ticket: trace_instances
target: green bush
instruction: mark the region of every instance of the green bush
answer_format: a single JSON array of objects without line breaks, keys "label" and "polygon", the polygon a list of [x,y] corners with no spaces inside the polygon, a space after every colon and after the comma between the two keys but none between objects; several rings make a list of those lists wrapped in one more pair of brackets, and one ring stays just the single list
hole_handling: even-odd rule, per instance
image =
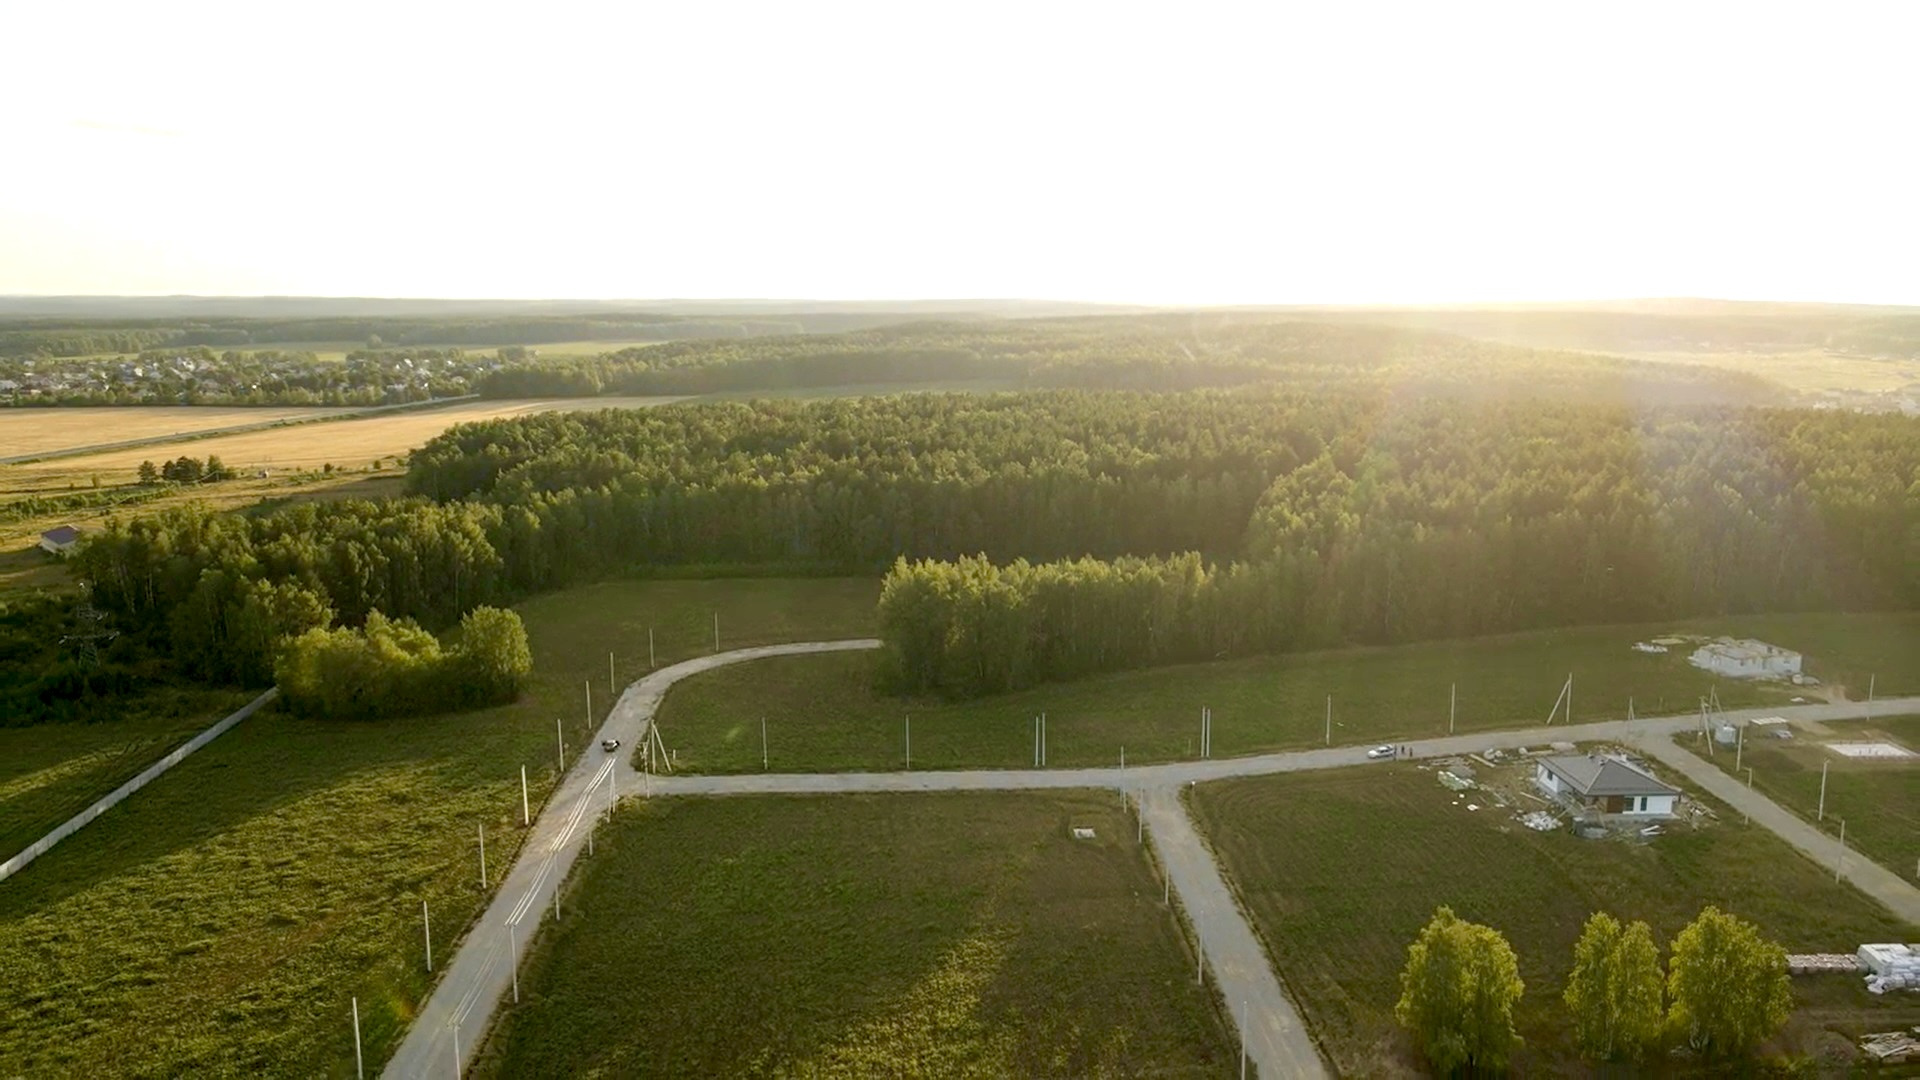
[{"label": "green bush", "polygon": [[377,612],[371,613],[362,628],[311,629],[291,639],[281,651],[274,671],[284,700],[296,714],[329,719],[371,719],[439,712],[455,707],[478,707],[511,701],[518,694],[532,665],[523,623],[515,612],[483,606],[466,615],[448,647],[410,620],[392,620]]}]

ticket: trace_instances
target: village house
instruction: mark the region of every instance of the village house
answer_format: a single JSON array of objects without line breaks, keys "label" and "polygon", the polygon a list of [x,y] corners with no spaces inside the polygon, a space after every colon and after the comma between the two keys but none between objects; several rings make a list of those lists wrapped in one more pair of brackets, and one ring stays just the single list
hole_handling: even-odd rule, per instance
[{"label": "village house", "polygon": [[74,526],[68,525],[43,532],[38,543],[39,548],[57,556],[66,557],[72,553],[81,536],[81,530]]},{"label": "village house", "polygon": [[1679,790],[1661,782],[1619,758],[1591,754],[1542,757],[1536,761],[1536,785],[1550,796],[1576,810],[1584,813],[1652,818],[1672,817]]}]

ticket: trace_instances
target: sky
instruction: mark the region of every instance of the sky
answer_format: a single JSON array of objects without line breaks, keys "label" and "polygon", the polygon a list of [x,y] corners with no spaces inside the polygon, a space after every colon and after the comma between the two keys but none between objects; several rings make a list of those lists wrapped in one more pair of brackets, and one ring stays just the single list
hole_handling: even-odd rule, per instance
[{"label": "sky", "polygon": [[768,3],[680,2],[471,4],[69,0],[12,6],[0,95],[0,294],[258,294],[503,298],[796,297],[830,299],[1013,297],[1165,304],[1498,302],[1670,296],[1920,304],[1920,84],[1912,61],[1920,4],[1478,3]]}]

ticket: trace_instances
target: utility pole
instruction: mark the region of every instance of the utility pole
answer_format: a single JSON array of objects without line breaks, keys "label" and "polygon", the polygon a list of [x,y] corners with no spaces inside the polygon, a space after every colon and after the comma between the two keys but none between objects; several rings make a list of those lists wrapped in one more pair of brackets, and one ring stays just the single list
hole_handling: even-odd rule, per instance
[{"label": "utility pole", "polygon": [[1325,724],[1325,745],[1331,746],[1331,694],[1326,697]]},{"label": "utility pole", "polygon": [[1457,710],[1457,683],[1452,683],[1450,687],[1450,702],[1449,725],[1448,732],[1450,736],[1454,733]]},{"label": "utility pole", "polygon": [[1824,821],[1824,804],[1827,786],[1828,762],[1823,761],[1817,818],[1817,821]]},{"label": "utility pole", "polygon": [[520,999],[517,976],[518,963],[517,958],[517,942],[515,933],[514,923],[509,921],[506,925],[509,936],[510,948],[510,968],[512,972],[513,986],[513,1001],[518,1004]]},{"label": "utility pole", "polygon": [[658,666],[655,658],[654,637],[654,629],[650,626],[648,632],[649,662],[649,669],[653,670]]},{"label": "utility pole", "polygon": [[1240,1021],[1241,1044],[1240,1049],[1240,1080],[1245,1080],[1247,1060],[1247,1021],[1248,1015],[1246,1002],[1243,998]]},{"label": "utility pole", "polygon": [[426,969],[428,973],[432,972],[431,930],[430,923],[430,918],[427,901],[422,898],[423,929],[425,941],[425,949]]},{"label": "utility pole", "polygon": [[911,739],[910,714],[905,717],[904,740],[906,769],[910,771],[911,767]]},{"label": "utility pole", "polygon": [[1735,769],[1736,773],[1740,772],[1743,753],[1745,724],[1736,729],[1736,758]]},{"label": "utility pole", "polygon": [[523,808],[523,827],[530,827],[530,808],[526,767],[522,765],[520,771],[522,784]]},{"label": "utility pole", "polygon": [[767,737],[766,719],[763,715],[761,719],[761,730],[763,746],[763,771],[767,771],[769,767],[769,761]]},{"label": "utility pole", "polygon": [[591,705],[591,680],[584,680],[586,725],[585,731],[590,734],[593,728],[593,711]]},{"label": "utility pole", "polygon": [[609,665],[609,698],[613,697],[617,692],[615,681],[615,672],[614,653],[610,650],[608,655]]},{"label": "utility pole", "polygon": [[352,1017],[354,1034],[356,1061],[356,1077],[364,1079],[364,1068],[361,1038],[356,996],[352,998]]},{"label": "utility pole", "polygon": [[484,823],[478,826],[479,834],[480,883],[483,890],[487,887],[488,880],[486,866],[484,836]]},{"label": "utility pole", "polygon": [[556,718],[556,732],[558,759],[558,765],[557,772],[563,775],[565,770],[564,755],[564,746],[563,723],[561,719]]},{"label": "utility pole", "polygon": [[1845,819],[1840,818],[1840,848],[1836,863],[1835,880],[1839,881],[1844,867],[1845,845]]},{"label": "utility pole", "polygon": [[1872,717],[1872,707],[1874,695],[1875,683],[1878,675],[1870,675],[1869,692],[1866,705],[1865,719],[1870,722]]},{"label": "utility pole", "polygon": [[716,609],[713,613],[713,621],[714,653],[717,654],[720,650],[720,640],[718,614]]}]

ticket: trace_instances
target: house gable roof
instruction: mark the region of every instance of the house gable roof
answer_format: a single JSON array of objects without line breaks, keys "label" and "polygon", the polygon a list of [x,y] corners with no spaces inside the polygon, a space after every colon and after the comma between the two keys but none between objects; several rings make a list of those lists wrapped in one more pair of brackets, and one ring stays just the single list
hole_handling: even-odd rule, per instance
[{"label": "house gable roof", "polygon": [[1616,758],[1590,755],[1562,755],[1542,759],[1542,764],[1584,797],[1676,795],[1679,790],[1655,779],[1644,772]]},{"label": "house gable roof", "polygon": [[57,528],[43,532],[40,537],[46,541],[57,544],[66,544],[74,542],[80,537],[81,533],[77,527],[71,526],[62,526]]}]

